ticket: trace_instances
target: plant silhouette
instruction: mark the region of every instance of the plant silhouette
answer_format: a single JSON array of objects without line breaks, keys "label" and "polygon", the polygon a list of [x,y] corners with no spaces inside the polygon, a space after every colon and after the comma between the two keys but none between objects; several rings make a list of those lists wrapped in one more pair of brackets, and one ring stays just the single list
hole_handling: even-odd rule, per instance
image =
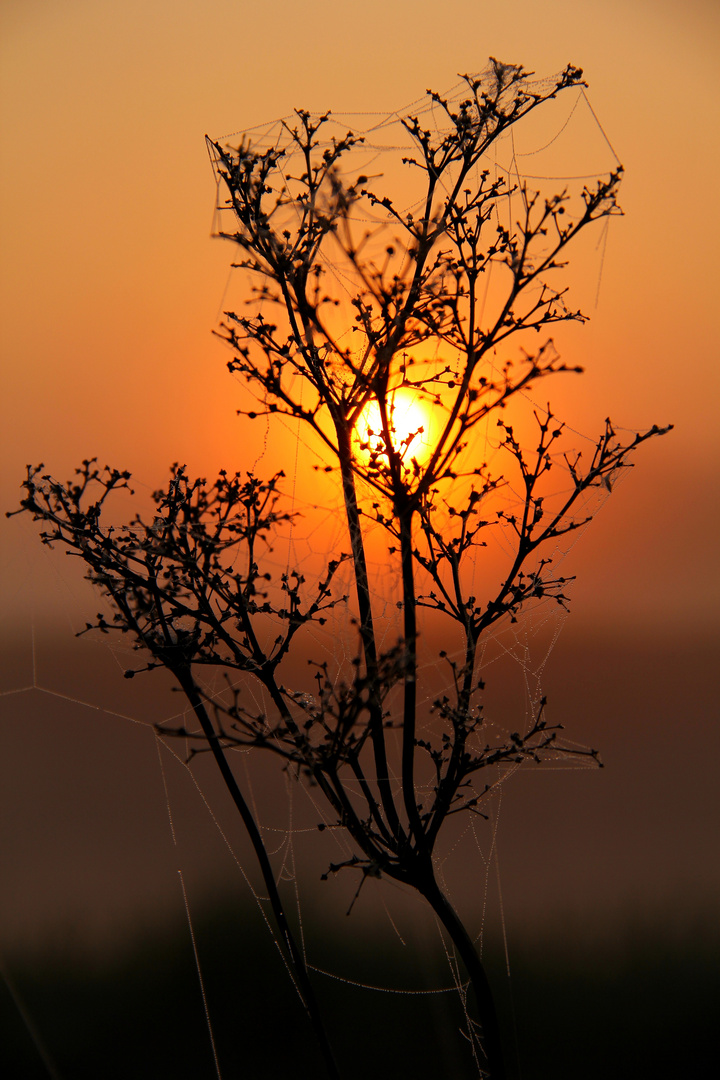
[{"label": "plant silhouette", "polygon": [[[485,723],[477,652],[500,621],[515,621],[534,604],[567,604],[568,579],[555,568],[555,551],[561,539],[591,520],[586,497],[611,485],[638,446],[667,428],[620,436],[608,419],[588,458],[567,448],[568,432],[547,405],[518,427],[511,408],[552,375],[582,370],[564,365],[548,337],[533,349],[527,342],[554,324],[585,319],[552,283],[564,266],[567,247],[591,224],[616,213],[621,167],[573,200],[566,190],[547,197],[492,171],[490,154],[497,141],[545,102],[582,83],[582,71],[571,66],[551,80],[535,83],[523,68],[493,61],[480,76],[464,76],[462,94],[452,101],[429,91],[435,130],[419,115],[401,118],[409,149],[401,161],[416,195],[409,208],[354,165],[365,148],[359,133],[333,134],[332,118],[299,111],[272,145],[208,143],[232,226],[219,232],[235,244],[249,284],[245,312],[227,312],[218,333],[232,351],[229,363],[258,398],[250,417],[285,415],[308,427],[323,447],[344,506],[347,551],[334,553],[320,579],[310,584],[297,569],[273,579],[263,559],[265,546],[293,517],[283,506],[281,473],[265,481],[248,472],[225,473],[209,484],[175,465],[167,488],[155,494],[155,516],[120,529],[104,525],[105,505],[130,474],[85,460],[73,481],[59,484],[39,466],[28,469],[22,508],[44,524],[43,542],[64,545],[87,563],[87,576],[111,602],[113,617],[98,616],[87,628],[130,635],[143,662],[126,676],[161,667],[174,674],[197,722],[169,731],[212,753],[254,845],[287,959],[323,1050],[329,1076],[339,1076],[305,963],[291,931],[261,835],[232,768],[232,748],[252,747],[272,752],[321,792],[355,853],[327,871],[356,870],[360,888],[368,877],[389,877],[416,891],[433,909],[467,971],[471,1038],[481,1074],[497,1080],[507,1075],[490,986],[476,945],[438,882],[434,854],[447,819],[459,813],[482,814],[494,767],[563,755],[598,756],[565,744],[539,699],[527,727],[500,736]],[[300,636],[348,600],[338,584],[350,576],[359,647],[350,671],[339,671],[327,660],[316,663],[309,687],[293,691],[283,684],[282,665]],[[419,738],[418,635],[425,619],[445,619],[460,648],[446,657],[451,688],[434,701],[431,734]],[[380,644],[366,549],[368,528],[384,531],[400,582],[398,642],[389,649]],[[499,536],[509,556],[497,582],[488,575],[482,596],[474,582],[487,542]],[[402,427],[397,420],[400,394],[411,395],[433,419],[433,437],[421,449],[422,421]],[[480,426],[497,434],[493,464],[480,459]],[[221,695],[204,690],[204,669],[225,672],[226,690]],[[266,709],[254,709],[247,682],[261,685]]]}]

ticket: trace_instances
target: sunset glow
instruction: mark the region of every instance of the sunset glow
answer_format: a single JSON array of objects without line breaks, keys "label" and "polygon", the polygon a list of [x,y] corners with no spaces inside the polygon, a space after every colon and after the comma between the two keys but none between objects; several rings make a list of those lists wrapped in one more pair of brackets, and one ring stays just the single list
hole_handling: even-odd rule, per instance
[{"label": "sunset glow", "polygon": [[[433,415],[433,407],[412,389],[400,388],[391,395],[388,420],[393,447],[407,461],[415,459],[422,464],[431,452],[438,422]],[[372,401],[364,408],[356,429],[356,442],[360,455],[367,458],[376,453],[383,454],[386,449],[381,412],[378,401]]]},{"label": "sunset glow", "polygon": [[[467,977],[466,955],[487,966],[510,1076],[580,1078],[707,1074],[716,1052],[712,1009],[720,993],[720,863],[710,855],[720,821],[717,704],[720,327],[717,313],[720,3],[716,0],[519,0],[349,4],[170,0],[6,0],[0,18],[3,167],[0,171],[2,756],[0,847],[9,887],[0,888],[2,1048],[6,1076],[131,1076],[147,1061],[156,1080],[247,1075],[477,1080],[484,1074],[483,987]],[[465,158],[442,176],[443,143],[489,58],[526,68],[539,94],[571,63],[585,74],[518,123],[505,124],[465,177]],[[39,467],[36,496],[80,489],[89,461],[131,476],[126,487],[89,487],[76,549],[52,540],[55,525],[21,508],[29,468]],[[591,466],[608,416],[624,443],[654,424],[676,428],[579,493],[569,515],[559,514]],[[618,213],[594,221],[553,261],[553,245],[585,214],[587,194],[623,162]],[[265,152],[269,174],[237,206],[212,154],[213,141],[232,152],[238,179]],[[518,384],[546,346],[566,369],[530,382],[492,410],[506,383]],[[523,260],[527,214],[567,191]],[[458,148],[495,130],[471,109]],[[140,634],[103,592],[113,577]],[[557,321],[535,327],[534,314],[553,295]],[[543,763],[518,750],[554,738]],[[329,1054],[312,1028],[316,1010],[327,1020]],[[309,195],[335,148],[351,145]],[[315,138],[302,143],[305,122],[326,117]],[[467,930],[457,941],[439,913]]]}]

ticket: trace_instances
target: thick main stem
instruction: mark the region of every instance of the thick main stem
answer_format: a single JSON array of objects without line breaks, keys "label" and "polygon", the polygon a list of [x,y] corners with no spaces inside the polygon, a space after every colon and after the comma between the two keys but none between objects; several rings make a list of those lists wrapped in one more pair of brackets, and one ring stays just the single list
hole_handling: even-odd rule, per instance
[{"label": "thick main stem", "polygon": [[487,1080],[506,1080],[506,1073],[497,1015],[487,975],[471,937],[452,906],[438,886],[431,868],[418,886],[419,891],[428,901],[448,934],[460,957],[468,975],[476,1002],[481,1030],[480,1045],[484,1057]]},{"label": "thick main stem", "polygon": [[340,1075],[320,1013],[304,960],[287,920],[266,849],[257,825],[241,791],[224,753],[223,748],[189,671],[174,672],[201,726],[228,790],[240,815],[256,854],[275,918],[287,951],[293,973],[297,980],[301,996],[322,1051],[329,1077],[333,1080],[340,1080]]}]

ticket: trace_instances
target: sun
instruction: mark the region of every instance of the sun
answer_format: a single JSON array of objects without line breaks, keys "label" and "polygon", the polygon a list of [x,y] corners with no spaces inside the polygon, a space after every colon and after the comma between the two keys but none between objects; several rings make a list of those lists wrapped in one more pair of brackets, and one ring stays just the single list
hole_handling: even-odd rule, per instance
[{"label": "sun", "polygon": [[[407,462],[414,458],[420,465],[429,458],[433,449],[435,430],[437,424],[431,405],[419,395],[417,391],[409,388],[399,388],[389,396],[389,413],[390,433],[393,447]],[[355,430],[356,449],[361,457],[367,459],[374,454],[385,455],[386,449],[380,410],[377,401],[370,401],[361,414]]]}]

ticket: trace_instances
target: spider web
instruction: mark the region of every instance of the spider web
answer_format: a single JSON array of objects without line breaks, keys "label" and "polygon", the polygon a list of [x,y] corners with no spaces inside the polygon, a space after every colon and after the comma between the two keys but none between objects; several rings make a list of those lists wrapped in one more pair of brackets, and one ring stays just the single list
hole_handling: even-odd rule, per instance
[{"label": "spider web", "polygon": [[[141,729],[145,762],[154,757],[155,811],[164,817],[168,860],[175,865],[176,904],[184,913],[208,1037],[208,1062],[220,1080],[232,1074],[218,1050],[212,994],[204,975],[203,947],[195,932],[195,913],[203,898],[202,868],[189,866],[187,837],[201,818],[204,837],[211,833],[236,885],[251,900],[256,933],[268,936],[292,981],[250,853],[222,806],[222,798],[203,760],[189,758],[189,746],[163,736],[162,727],[187,717],[177,710],[177,698],[122,690],[123,708],[112,708],[106,699],[108,683],[102,680],[88,692],[87,670],[115,667],[118,677],[135,659],[123,642],[81,639],[75,645],[75,660],[68,670],[48,675],[41,655],[52,647],[40,630],[60,612],[66,633],[79,634],[100,600],[52,553],[45,552],[40,575],[35,529],[24,521],[19,526],[27,531],[27,564],[12,575],[15,590],[36,594],[20,659],[1,695],[6,705],[14,701],[31,711],[39,702],[48,717],[65,705],[92,712],[94,722]],[[291,907],[307,964],[317,982],[379,1000],[380,1011],[388,997],[453,997],[468,1032],[473,1022],[466,1007],[464,976],[436,923],[419,915],[416,900],[392,882],[371,882],[356,893],[357,881],[342,874],[326,883],[324,902],[313,884],[331,860],[342,861],[353,854],[350,843],[314,790],[285,774],[272,777],[245,748],[230,753],[265,839],[285,901]],[[561,95],[494,144],[491,160],[477,167],[554,192],[564,184],[579,201],[583,184],[609,172],[618,161],[582,89]],[[455,818],[437,862],[438,879],[451,896],[460,894],[482,953],[490,931],[499,933],[508,981],[511,969],[500,882],[497,840],[506,781],[522,768],[514,764],[497,770],[487,802],[488,822],[471,815]],[[565,621],[566,611],[548,599],[510,625],[500,625],[483,643],[478,673],[487,681],[487,723],[503,731],[521,727],[538,708],[544,667]],[[286,491],[291,506],[299,515],[266,555],[274,575],[296,567],[311,580],[321,561],[347,547],[337,493],[322,484],[312,498],[298,475],[327,463],[320,447],[289,421],[274,417],[295,440],[296,451]],[[353,925],[389,933],[401,955],[411,956],[418,941],[444,956],[445,976],[411,984],[401,976],[374,982],[357,956],[333,962],[316,931],[308,932],[308,913],[316,906],[329,921],[352,906]],[[363,134],[364,142],[353,156],[353,167],[371,177],[380,174],[389,191],[397,185],[408,144],[401,118],[413,114],[438,133],[447,118],[437,103],[425,97],[389,115],[341,113],[331,115],[327,135]],[[313,692],[308,661],[329,661],[337,671],[347,671],[358,648],[350,601],[334,608],[325,627],[312,627],[291,674],[299,692]],[[460,643],[449,642],[439,616],[426,621],[421,642],[419,739],[432,732],[432,702],[451,685],[449,662],[463,662]],[[374,605],[381,645],[390,648],[399,637],[399,581],[388,572],[387,545],[379,529],[368,536]],[[581,252],[572,287],[597,302],[609,220],[591,250]],[[60,1075],[32,1003],[24,1001],[8,967],[4,975],[19,1013],[50,1076]],[[242,133],[257,147],[285,146],[293,115],[224,137],[229,144]],[[231,272],[220,308],[242,301],[246,284],[243,272]],[[498,452],[498,441],[488,428],[476,434],[488,461]],[[556,565],[569,554],[579,534],[561,537],[553,556]],[[261,472],[274,450],[271,430],[253,469]],[[561,754],[542,768],[584,768]],[[219,677],[210,677],[203,688],[210,699],[223,691]],[[442,96],[452,105],[463,99],[464,83]],[[419,198],[409,187],[404,210],[413,212]],[[328,264],[340,288],[351,291],[353,285]],[[604,493],[594,492],[587,512],[595,514]],[[528,412],[545,406],[526,396],[522,405]],[[503,210],[511,221],[516,193],[509,196]],[[504,556],[501,534],[490,560]],[[338,591],[351,594],[350,578],[338,582]],[[288,154],[285,174],[291,178],[295,164]],[[157,478],[146,478],[145,492],[158,486]],[[373,213],[367,223],[374,227],[383,220]],[[569,213],[579,213],[579,203],[570,202]],[[504,499],[522,498],[510,488]],[[188,812],[187,791],[193,794],[192,810]],[[478,560],[477,576],[487,572]],[[485,300],[492,303],[492,283]],[[551,83],[537,81],[538,91]]]}]

